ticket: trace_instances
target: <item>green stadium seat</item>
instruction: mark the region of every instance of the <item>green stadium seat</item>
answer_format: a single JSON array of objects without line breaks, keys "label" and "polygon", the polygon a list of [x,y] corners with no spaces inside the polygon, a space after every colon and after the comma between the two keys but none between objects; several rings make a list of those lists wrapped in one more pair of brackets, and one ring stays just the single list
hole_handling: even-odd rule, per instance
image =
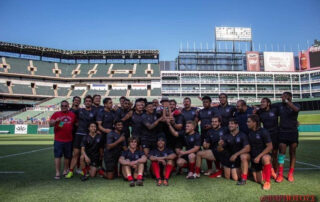
[{"label": "green stadium seat", "polygon": [[68,93],[70,88],[66,87],[58,87],[58,96],[67,96]]},{"label": "green stadium seat", "polygon": [[70,77],[72,76],[72,72],[75,68],[76,70],[77,64],[70,64],[62,63],[58,63],[58,67],[61,71],[60,77]]},{"label": "green stadium seat", "polygon": [[136,73],[131,76],[136,77],[146,77],[147,75],[146,76],[145,71],[148,67],[148,64],[137,64],[136,71]]},{"label": "green stadium seat", "polygon": [[111,64],[98,64],[97,69],[95,70],[97,70],[96,74],[95,74],[91,77],[108,77],[109,75],[108,73],[107,75],[110,65]]},{"label": "green stadium seat", "polygon": [[30,74],[27,67],[29,66],[29,60],[27,59],[11,58],[6,58],[6,63],[10,65],[10,69],[7,71],[10,73],[27,74]]},{"label": "green stadium seat", "polygon": [[114,63],[113,66],[112,70],[133,70],[133,64],[122,64]]},{"label": "green stadium seat", "polygon": [[17,84],[13,84],[12,89],[14,94],[26,94],[31,95],[33,94],[30,85]]},{"label": "green stadium seat", "polygon": [[147,96],[147,90],[139,90],[133,89],[135,90],[131,89],[130,94],[130,96],[143,96],[143,97]]},{"label": "green stadium seat", "polygon": [[126,96],[127,90],[116,90],[112,89],[111,91],[110,89],[109,96]]},{"label": "green stadium seat", "polygon": [[54,63],[52,62],[47,62],[43,61],[33,60],[33,66],[37,67],[37,71],[35,71],[35,75],[48,76],[55,77],[55,75],[52,70],[53,68],[54,70]]},{"label": "green stadium seat", "polygon": [[155,88],[151,90],[151,96],[161,96],[161,88]]},{"label": "green stadium seat", "polygon": [[78,76],[75,77],[88,77],[89,75],[88,73],[92,68],[93,70],[94,64],[81,64],[80,69],[80,73],[76,75]]},{"label": "green stadium seat", "polygon": [[7,83],[0,83],[0,93],[9,93],[8,88],[9,87],[5,84]]},{"label": "green stadium seat", "polygon": [[54,96],[54,91],[52,87],[50,86],[43,86],[37,85],[36,87],[36,91],[37,95],[43,95]]},{"label": "green stadium seat", "polygon": [[155,77],[160,77],[160,69],[159,64],[151,64],[151,68],[153,71],[153,72],[152,76]]},{"label": "green stadium seat", "polygon": [[73,90],[71,94],[71,96],[82,96],[82,94],[83,94],[85,90]]},{"label": "green stadium seat", "polygon": [[89,91],[88,89],[87,95],[91,95],[92,96],[98,94],[96,95],[101,95],[102,97],[106,94],[106,90],[96,90],[90,89]]}]

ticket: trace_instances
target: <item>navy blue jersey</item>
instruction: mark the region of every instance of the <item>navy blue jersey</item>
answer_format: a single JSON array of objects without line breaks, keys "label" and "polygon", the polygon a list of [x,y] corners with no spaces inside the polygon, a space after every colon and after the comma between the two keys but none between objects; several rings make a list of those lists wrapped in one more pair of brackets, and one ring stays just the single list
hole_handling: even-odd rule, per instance
[{"label": "navy blue jersey", "polygon": [[[116,112],[116,116],[118,120],[120,120],[126,116],[129,112],[131,110],[126,110],[122,108],[118,108]],[[127,119],[127,120],[123,122],[123,131],[127,134],[131,133],[130,132],[129,129],[130,123],[130,119]]]},{"label": "navy blue jersey", "polygon": [[156,140],[157,136],[157,134],[159,131],[158,126],[157,126],[150,130],[151,129],[148,129],[147,125],[151,125],[158,119],[156,115],[157,114],[143,114],[141,118],[142,118],[142,122],[143,126],[142,135],[141,137],[145,139],[154,140]]},{"label": "navy blue jersey", "polygon": [[104,110],[100,112],[97,117],[97,121],[101,121],[102,123],[102,127],[106,129],[111,129],[112,131],[114,122],[115,121],[117,117],[116,116],[115,112],[113,110],[109,111],[106,111]]},{"label": "navy blue jersey", "polygon": [[[291,109],[286,103],[277,103],[277,104],[272,105],[277,107],[279,111],[280,121],[279,128],[280,132],[296,132],[298,131],[297,126],[298,128],[298,120],[297,122],[298,114],[300,112],[296,112]],[[292,103],[297,107],[300,111],[300,105],[296,103]]]},{"label": "navy blue jersey", "polygon": [[207,133],[207,137],[205,138],[205,142],[210,143],[210,149],[216,150],[217,146],[218,146],[218,142],[219,142],[223,135],[227,133],[227,129],[223,127],[220,127],[220,128],[216,130],[214,129],[210,129]]},{"label": "navy blue jersey", "polygon": [[149,156],[160,157],[165,157],[170,155],[174,153],[172,149],[166,148],[165,149],[161,151],[157,148],[158,149],[154,149],[150,151]]},{"label": "navy blue jersey", "polygon": [[102,136],[100,134],[96,134],[95,137],[89,136],[91,135],[87,135],[82,139],[81,146],[81,147],[85,147],[85,151],[88,156],[94,156],[96,157],[100,155],[99,150],[103,145],[104,144],[102,140]]},{"label": "navy blue jersey", "polygon": [[251,155],[255,157],[261,153],[266,147],[267,142],[268,143],[271,143],[271,138],[269,132],[266,130],[268,129],[260,128],[256,131],[254,131],[250,130],[248,137],[251,149],[250,152]]},{"label": "navy blue jersey", "polygon": [[144,152],[140,150],[136,150],[133,154],[129,149],[125,151],[122,151],[121,156],[125,158],[124,159],[131,161],[135,161],[141,158],[144,154]]},{"label": "navy blue jersey", "polygon": [[[123,134],[119,134],[114,131],[111,131],[111,132],[107,134],[106,140],[106,144],[111,144],[117,141],[121,136],[121,135],[125,135]],[[126,146],[126,142],[124,141],[122,142],[115,147],[110,150],[106,149],[106,150],[111,151],[119,151],[123,148],[122,147]]]},{"label": "navy blue jersey", "polygon": [[88,129],[90,124],[96,122],[96,111],[92,109],[90,110],[86,110],[85,108],[81,108],[81,109],[76,110],[76,114],[78,122],[78,127],[76,133],[78,135],[86,135],[89,133],[89,129]]},{"label": "navy blue jersey", "polygon": [[97,112],[95,112],[96,114],[97,115],[104,110],[104,106],[99,105],[99,106],[92,105],[92,109]]},{"label": "navy blue jersey", "polygon": [[217,107],[215,107],[217,114],[217,115],[221,117],[221,126],[224,127],[228,127],[228,125],[229,119],[234,117],[234,112],[235,114],[236,110],[235,106],[229,105],[227,105],[224,107],[220,105]]},{"label": "navy blue jersey", "polygon": [[180,131],[179,132],[179,136],[184,138],[184,145],[186,146],[186,150],[190,150],[191,149],[195,146],[201,146],[201,137],[199,133],[195,132],[195,133],[191,135],[184,133],[186,132],[182,130]]},{"label": "navy blue jersey", "polygon": [[247,125],[247,120],[249,116],[249,115],[253,114],[253,110],[255,110],[251,107],[247,107],[247,110],[244,112],[238,112],[238,110],[235,114],[235,118],[237,118],[239,125],[239,127],[240,131],[246,134],[250,133],[249,132],[249,129]]},{"label": "navy blue jersey", "polygon": [[184,121],[183,116],[184,115],[180,114],[178,115],[174,115],[175,124],[183,124]]},{"label": "navy blue jersey", "polygon": [[199,113],[198,117],[201,122],[201,124],[200,125],[202,131],[206,125],[211,125],[212,117],[216,114],[215,109],[210,107],[211,108],[205,108],[200,110]]},{"label": "navy blue jersey", "polygon": [[270,134],[274,134],[278,132],[278,123],[279,111],[277,107],[271,107],[270,110],[267,111],[263,109],[259,109],[257,112],[263,125],[263,129],[264,128],[268,130]]},{"label": "navy blue jersey", "polygon": [[132,116],[131,118],[132,134],[133,137],[140,137],[142,136],[143,128],[142,117],[143,113],[139,114],[138,114],[134,111]]},{"label": "navy blue jersey", "polygon": [[237,135],[234,136],[230,133],[226,133],[223,137],[222,135],[222,139],[224,142],[223,148],[224,147],[226,152],[230,155],[232,155],[238,152],[244,148],[245,146],[249,144],[247,135],[244,133],[240,131]]},{"label": "navy blue jersey", "polygon": [[[181,114],[183,118],[183,129],[185,129],[186,123],[186,122],[192,120],[190,121],[195,121],[196,118],[198,118],[198,111],[199,109],[195,107],[192,107],[188,110],[187,110],[184,108],[182,109]],[[198,124],[195,128],[195,131],[199,131],[198,126]]]}]

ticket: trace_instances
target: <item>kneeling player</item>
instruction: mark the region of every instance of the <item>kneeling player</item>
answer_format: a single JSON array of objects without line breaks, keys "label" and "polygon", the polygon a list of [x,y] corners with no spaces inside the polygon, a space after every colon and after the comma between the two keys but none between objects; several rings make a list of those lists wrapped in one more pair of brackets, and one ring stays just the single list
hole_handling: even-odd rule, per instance
[{"label": "kneeling player", "polygon": [[168,181],[172,170],[174,165],[173,166],[174,162],[173,162],[176,157],[176,155],[171,149],[167,148],[166,147],[165,138],[163,137],[159,137],[157,141],[157,148],[152,150],[151,150],[149,159],[152,161],[152,169],[153,173],[156,177],[157,181],[157,185],[160,186],[162,183],[160,176],[160,171],[162,167],[163,173],[164,179],[163,184],[168,187]]},{"label": "kneeling player", "polygon": [[[129,145],[128,150],[122,152],[120,159],[119,157],[119,162],[122,166],[122,171],[124,178],[128,180],[130,182],[129,186],[135,186],[134,178],[135,179],[137,179],[137,183],[135,183],[139,186],[143,186],[143,180],[142,182],[143,177],[144,165],[146,163],[147,159],[145,155],[144,156],[144,152],[138,149],[138,140],[136,137],[132,137],[128,139]],[[132,178],[132,173],[134,173],[134,175]]]},{"label": "kneeling player", "polygon": [[100,149],[102,144],[103,144],[101,135],[96,133],[97,129],[97,125],[95,123],[91,123],[89,126],[89,134],[83,138],[83,140],[81,144],[81,151],[80,164],[82,171],[83,176],[81,178],[82,181],[88,180],[87,175],[88,170],[89,172],[91,177],[95,177],[98,165],[99,165],[99,156],[100,154],[99,149]]},{"label": "kneeling player", "polygon": [[202,159],[205,159],[211,161],[215,161],[216,165],[216,172],[209,176],[212,178],[219,177],[221,177],[222,171],[220,167],[220,162],[219,153],[217,150],[218,143],[219,141],[226,132],[226,130],[225,129],[221,127],[221,118],[215,115],[212,119],[212,129],[209,130],[205,139],[203,145],[204,150],[197,153],[196,162],[196,168],[194,176],[195,178],[199,178],[201,169]]},{"label": "kneeling player", "polygon": [[[254,180],[259,183],[262,183],[262,181],[265,180],[263,187],[264,190],[269,190],[271,185],[270,183],[271,171],[271,158],[270,154],[272,150],[272,143],[271,138],[269,132],[265,129],[260,127],[260,123],[258,115],[253,114],[248,117],[247,124],[249,129],[249,133],[248,137],[251,149],[250,151],[251,159],[251,167],[253,174]],[[263,175],[261,172],[263,166]],[[262,177],[263,176],[263,180]]]},{"label": "kneeling player", "polygon": [[[105,166],[106,170],[105,178],[109,179],[113,179],[115,174],[115,171],[118,171],[118,161],[122,150],[126,150],[125,135],[126,134],[122,132],[123,127],[123,123],[120,119],[114,123],[114,130],[107,134],[106,141],[106,147],[104,157]],[[118,174],[117,172],[116,175]]]},{"label": "kneeling player", "polygon": [[[233,180],[238,181],[237,185],[242,185],[246,184],[248,169],[248,162],[250,158],[248,153],[250,152],[250,144],[249,146],[247,135],[239,131],[239,125],[237,119],[231,118],[229,121],[229,133],[226,133],[218,143],[217,150],[220,152],[221,162],[224,167],[224,172],[225,178],[230,179],[231,175]],[[241,178],[239,181],[239,177],[242,170]],[[240,168],[241,165],[241,170]]]},{"label": "kneeling player", "polygon": [[178,155],[177,163],[178,167],[184,167],[185,164],[189,163],[189,172],[186,178],[189,179],[194,179],[195,166],[196,154],[200,149],[201,143],[201,136],[195,130],[195,123],[192,121],[187,121],[185,131],[181,131],[177,132],[171,125],[169,121],[167,123],[169,127],[171,134],[175,136],[176,137],[180,137],[178,136],[184,137],[184,142],[186,149],[185,151],[181,150],[177,153]]}]

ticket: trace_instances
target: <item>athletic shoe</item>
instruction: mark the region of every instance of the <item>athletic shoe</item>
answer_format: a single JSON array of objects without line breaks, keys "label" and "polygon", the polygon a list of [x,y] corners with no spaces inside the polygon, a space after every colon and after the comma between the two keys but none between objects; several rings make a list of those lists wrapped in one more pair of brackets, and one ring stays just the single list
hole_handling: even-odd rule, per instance
[{"label": "athletic shoe", "polygon": [[238,181],[237,184],[238,185],[245,185],[246,184],[246,180],[242,179]]},{"label": "athletic shoe", "polygon": [[277,184],[278,183],[281,183],[283,180],[283,176],[282,175],[278,175],[276,179]]},{"label": "athletic shoe", "polygon": [[143,186],[143,181],[141,180],[137,180],[136,185],[139,186]]},{"label": "athletic shoe", "polygon": [[81,181],[84,181],[88,180],[88,177],[84,175],[80,177]]},{"label": "athletic shoe", "polygon": [[189,172],[187,176],[185,177],[188,179],[194,179],[194,176],[192,172]]},{"label": "athletic shoe", "polygon": [[73,176],[73,172],[69,171],[67,175],[66,174],[65,179],[71,179]]},{"label": "athletic shoe", "polygon": [[198,174],[196,173],[195,172],[193,176],[196,180],[196,178],[200,178],[200,173]]},{"label": "athletic shoe", "polygon": [[133,179],[132,181],[130,181],[129,185],[130,187],[134,187],[135,185],[135,183]]},{"label": "athletic shoe", "polygon": [[222,170],[217,170],[217,171],[208,177],[212,178],[218,178],[222,176]]},{"label": "athletic shoe", "polygon": [[164,179],[163,184],[164,186],[168,186],[169,184],[168,183],[168,179]]},{"label": "athletic shoe", "polygon": [[162,182],[161,179],[157,179],[157,186],[161,186]]},{"label": "athletic shoe", "polygon": [[104,171],[103,169],[99,169],[98,173],[100,177],[104,177],[105,172]]},{"label": "athletic shoe", "polygon": [[289,172],[288,176],[288,180],[289,182],[293,182],[294,180],[293,172],[291,175]]},{"label": "athletic shoe", "polygon": [[271,186],[271,183],[269,182],[265,182],[263,185],[263,190],[270,190]]},{"label": "athletic shoe", "polygon": [[81,173],[83,173],[81,169],[78,168],[75,170],[76,174],[81,175]]},{"label": "athletic shoe", "polygon": [[212,169],[208,170],[204,173],[205,176],[209,176],[212,175],[213,171]]}]

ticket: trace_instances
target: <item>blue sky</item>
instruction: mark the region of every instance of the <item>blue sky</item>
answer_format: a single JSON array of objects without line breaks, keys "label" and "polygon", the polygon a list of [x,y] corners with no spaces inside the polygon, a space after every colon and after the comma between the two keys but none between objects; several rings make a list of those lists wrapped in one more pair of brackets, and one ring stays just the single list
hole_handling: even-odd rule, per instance
[{"label": "blue sky", "polygon": [[1,10],[0,15],[1,22],[0,35],[0,41],[4,41],[72,50],[81,49],[160,49],[160,60],[174,60],[178,54],[181,41],[185,49],[188,40],[190,47],[195,42],[198,49],[201,42],[205,48],[207,42],[210,49],[213,43],[215,26],[239,26],[252,27],[253,33],[253,39],[255,46],[267,44],[268,49],[272,44],[276,47],[278,43],[281,49],[292,47],[296,50],[299,43],[300,48],[307,47],[307,40],[311,44],[314,39],[320,39],[320,0],[227,0],[221,1],[187,0],[183,1],[171,0],[152,1],[148,0],[96,1],[92,0],[84,2],[73,0],[57,0],[53,1],[37,0],[0,0],[0,6]]}]

